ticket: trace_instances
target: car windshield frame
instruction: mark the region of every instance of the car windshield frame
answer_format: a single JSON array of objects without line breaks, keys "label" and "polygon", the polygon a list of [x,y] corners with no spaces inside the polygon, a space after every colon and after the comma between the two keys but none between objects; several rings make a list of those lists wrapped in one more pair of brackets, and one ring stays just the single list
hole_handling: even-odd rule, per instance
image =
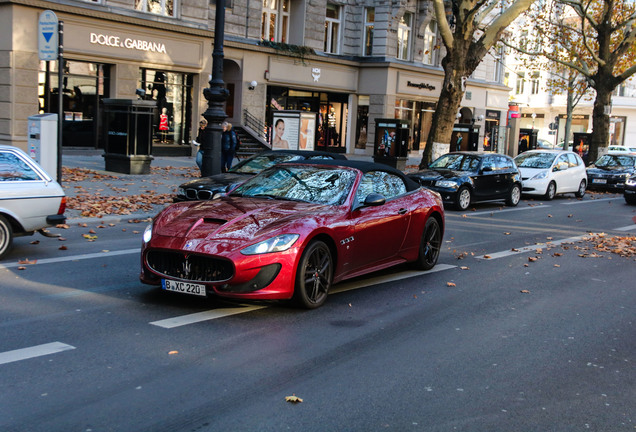
[{"label": "car windshield frame", "polygon": [[443,155],[434,161],[428,167],[433,170],[470,171],[477,171],[481,162],[481,158],[473,155],[458,153],[452,153]]},{"label": "car windshield frame", "polygon": [[357,176],[355,170],[349,168],[320,165],[288,165],[284,164],[274,166],[253,177],[232,191],[228,196],[233,197],[264,198],[278,200],[297,201],[323,205],[342,205],[350,195]]},{"label": "car windshield frame", "polygon": [[525,153],[518,155],[514,160],[518,168],[549,169],[553,164],[556,159],[561,153],[543,152],[525,152]]}]

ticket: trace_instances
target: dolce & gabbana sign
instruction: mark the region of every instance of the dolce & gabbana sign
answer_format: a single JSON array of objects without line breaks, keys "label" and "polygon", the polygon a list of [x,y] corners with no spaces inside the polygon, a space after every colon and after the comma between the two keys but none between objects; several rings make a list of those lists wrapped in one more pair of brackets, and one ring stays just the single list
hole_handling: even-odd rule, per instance
[{"label": "dolce & gabbana sign", "polygon": [[149,52],[168,54],[164,43],[148,40],[129,38],[123,38],[120,36],[97,33],[92,33],[91,31],[89,38],[90,43],[93,44],[112,47]]}]

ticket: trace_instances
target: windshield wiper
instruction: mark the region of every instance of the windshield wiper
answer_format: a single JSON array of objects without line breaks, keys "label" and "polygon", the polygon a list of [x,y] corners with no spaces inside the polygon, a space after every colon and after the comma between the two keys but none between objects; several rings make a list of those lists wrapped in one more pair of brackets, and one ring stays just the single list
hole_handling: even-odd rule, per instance
[{"label": "windshield wiper", "polygon": [[250,195],[252,197],[262,198],[275,199],[279,199],[280,197],[270,194],[258,193],[260,194]]}]

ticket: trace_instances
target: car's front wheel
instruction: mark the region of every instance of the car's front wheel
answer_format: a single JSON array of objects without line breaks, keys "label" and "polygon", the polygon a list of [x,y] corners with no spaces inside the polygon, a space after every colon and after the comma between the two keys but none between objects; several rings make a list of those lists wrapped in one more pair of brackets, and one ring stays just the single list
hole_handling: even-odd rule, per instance
[{"label": "car's front wheel", "polygon": [[471,191],[467,187],[463,186],[459,190],[456,197],[455,206],[458,210],[464,211],[470,206],[471,200]]},{"label": "car's front wheel", "polygon": [[517,206],[521,198],[521,188],[518,184],[514,184],[511,189],[508,197],[505,203],[509,206]]},{"label": "car's front wheel", "polygon": [[624,195],[624,198],[627,204],[636,204],[636,196],[632,195]]},{"label": "car's front wheel", "polygon": [[13,231],[10,223],[5,217],[0,215],[0,259],[4,257],[11,247],[13,238]]},{"label": "car's front wheel", "polygon": [[586,182],[585,180],[581,180],[578,190],[575,192],[575,196],[578,198],[583,198],[586,192]]},{"label": "car's front wheel", "polygon": [[333,260],[331,251],[327,245],[321,241],[317,240],[310,243],[303,253],[299,262],[296,277],[293,299],[297,305],[309,309],[317,308],[323,305],[326,300],[332,281],[333,275]]},{"label": "car's front wheel", "polygon": [[426,222],[422,236],[420,245],[418,258],[414,263],[414,267],[420,270],[430,270],[435,266],[438,260],[440,252],[442,240],[442,231],[439,223],[437,219],[433,217],[429,217]]},{"label": "car's front wheel", "polygon": [[555,181],[551,181],[548,186],[546,192],[544,196],[546,200],[551,200],[555,198],[557,189]]}]

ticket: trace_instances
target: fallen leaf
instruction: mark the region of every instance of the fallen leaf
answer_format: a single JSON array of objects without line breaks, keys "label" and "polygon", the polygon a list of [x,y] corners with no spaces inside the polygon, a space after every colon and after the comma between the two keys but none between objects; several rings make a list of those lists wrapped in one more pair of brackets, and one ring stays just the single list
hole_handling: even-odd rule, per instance
[{"label": "fallen leaf", "polygon": [[58,224],[57,223],[56,228],[64,229],[68,229],[70,228],[69,225],[65,224]]},{"label": "fallen leaf", "polygon": [[32,244],[36,245],[40,243],[40,241],[38,240],[33,240],[35,241],[31,241],[30,244]]},{"label": "fallen leaf", "polygon": [[171,355],[177,354],[180,353],[176,350],[172,350],[171,352],[170,350],[168,354]]},{"label": "fallen leaf", "polygon": [[66,250],[68,249],[67,246],[63,245],[58,248],[60,250]]},{"label": "fallen leaf", "polygon": [[557,268],[561,266],[558,264],[554,264],[554,267],[558,267]]},{"label": "fallen leaf", "polygon": [[28,265],[32,265],[37,263],[37,260],[29,261],[31,260],[26,259],[24,260],[20,260],[19,259],[18,264]]},{"label": "fallen leaf", "polygon": [[456,287],[456,284],[452,282],[447,282],[447,286],[450,287]]},{"label": "fallen leaf", "polygon": [[22,266],[18,267],[18,270],[26,270],[26,267]]},{"label": "fallen leaf", "polygon": [[504,232],[504,235],[511,235],[511,233],[509,232]]},{"label": "fallen leaf", "polygon": [[463,270],[469,270],[469,267],[465,266],[461,266],[460,269]]},{"label": "fallen leaf", "polygon": [[520,292],[526,294],[531,292],[528,290],[521,290]]},{"label": "fallen leaf", "polygon": [[489,255],[484,255],[483,257],[486,259],[490,259],[492,257]]},{"label": "fallen leaf", "polygon": [[299,398],[294,394],[291,396],[286,396],[285,399],[286,402],[294,403],[294,404],[303,402],[303,399]]},{"label": "fallen leaf", "polygon": [[528,261],[533,262],[537,261],[538,258],[536,257],[530,257],[529,256]]}]

